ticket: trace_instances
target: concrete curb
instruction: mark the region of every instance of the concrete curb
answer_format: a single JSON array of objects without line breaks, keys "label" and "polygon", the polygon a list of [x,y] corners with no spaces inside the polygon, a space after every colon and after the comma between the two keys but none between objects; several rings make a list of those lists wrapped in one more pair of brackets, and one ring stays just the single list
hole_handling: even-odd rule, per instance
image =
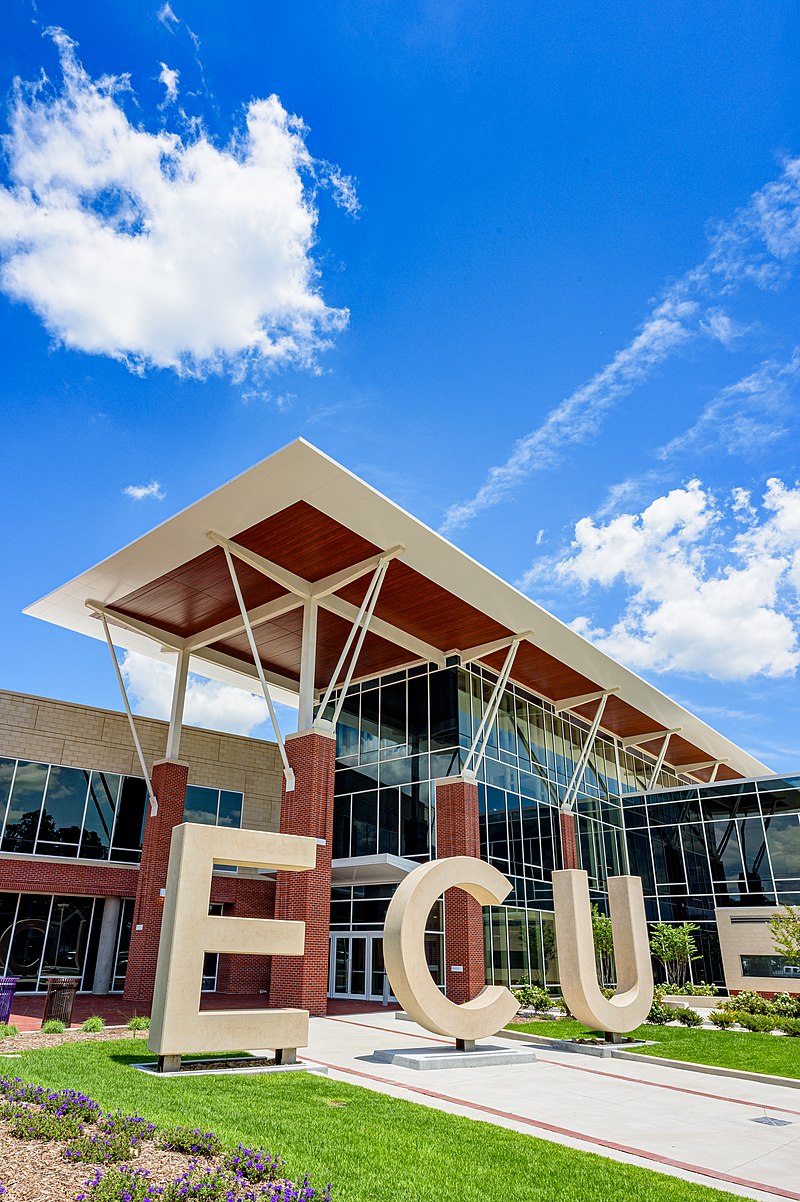
[{"label": "concrete curb", "polygon": [[515,1031],[505,1030],[502,1034],[503,1038],[546,1046],[556,1051],[566,1051],[572,1054],[583,1054],[596,1057],[630,1060],[640,1063],[651,1063],[666,1067],[712,1076],[729,1078],[800,1089],[800,1079],[746,1071],[671,1059],[648,1054],[643,1056],[634,1050],[612,1047],[607,1048],[579,1045],[551,1037],[534,1035]]}]

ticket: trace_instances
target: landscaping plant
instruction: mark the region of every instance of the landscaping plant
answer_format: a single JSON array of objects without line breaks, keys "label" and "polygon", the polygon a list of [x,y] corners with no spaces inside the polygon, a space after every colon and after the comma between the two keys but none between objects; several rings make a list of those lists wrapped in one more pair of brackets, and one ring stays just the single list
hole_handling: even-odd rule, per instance
[{"label": "landscaping plant", "polygon": [[43,1023],[40,1031],[44,1034],[63,1034],[66,1030],[66,1025],[63,1021],[56,1019],[50,1019]]},{"label": "landscaping plant", "polygon": [[613,939],[611,918],[600,911],[595,902],[591,910],[591,919],[595,954],[597,965],[600,986],[610,986],[615,976]]},{"label": "landscaping plant", "polygon": [[88,1018],[81,1024],[80,1031],[87,1033],[96,1033],[102,1031],[105,1026],[105,1020],[100,1016],[95,1015]]},{"label": "landscaping plant", "polygon": [[800,965],[800,907],[785,905],[769,919],[769,925],[776,953],[782,956],[791,964]]},{"label": "landscaping plant", "polygon": [[696,923],[686,922],[679,925],[662,922],[651,924],[650,949],[654,958],[662,964],[667,983],[679,985],[683,985],[686,980],[691,962],[700,958],[694,936],[699,929]]}]

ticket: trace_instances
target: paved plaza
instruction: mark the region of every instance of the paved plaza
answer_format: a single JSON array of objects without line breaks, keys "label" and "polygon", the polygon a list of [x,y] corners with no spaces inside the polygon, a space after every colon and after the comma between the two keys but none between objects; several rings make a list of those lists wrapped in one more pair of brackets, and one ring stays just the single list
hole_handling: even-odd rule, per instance
[{"label": "paved plaza", "polygon": [[[417,1071],[375,1061],[373,1054],[376,1049],[437,1047],[451,1042],[384,1011],[362,1014],[345,1014],[311,1020],[311,1043],[303,1058],[327,1067],[331,1077],[450,1112],[506,1127],[753,1198],[800,1199],[800,1089],[693,1072],[645,1062],[602,1059],[537,1046],[537,1063],[517,1066]],[[774,1127],[753,1121],[767,1116],[788,1124]],[[511,1042],[493,1038],[489,1043],[512,1046]]]}]

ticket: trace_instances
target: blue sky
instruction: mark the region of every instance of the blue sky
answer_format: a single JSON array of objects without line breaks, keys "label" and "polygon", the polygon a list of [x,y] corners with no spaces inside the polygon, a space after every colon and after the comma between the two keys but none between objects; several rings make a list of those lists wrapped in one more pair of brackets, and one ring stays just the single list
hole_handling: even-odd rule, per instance
[{"label": "blue sky", "polygon": [[[722,12],[694,5],[409,3],[129,3],[8,0],[0,43],[0,117],[5,136],[0,195],[0,343],[3,349],[2,686],[102,705],[119,705],[105,648],[20,615],[26,605],[301,433],[778,770],[800,770],[800,507],[797,392],[800,373],[800,14],[793,3],[729,3]],[[260,730],[258,704],[196,683],[192,702],[195,721],[223,709],[232,728]],[[130,662],[127,675],[142,712],[161,712],[168,680],[146,664]]]}]

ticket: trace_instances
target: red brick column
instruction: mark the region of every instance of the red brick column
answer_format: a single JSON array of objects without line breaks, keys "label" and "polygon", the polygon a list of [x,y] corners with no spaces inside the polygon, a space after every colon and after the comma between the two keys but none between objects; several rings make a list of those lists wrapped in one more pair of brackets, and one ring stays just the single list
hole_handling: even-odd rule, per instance
[{"label": "red brick column", "polygon": [[155,764],[152,771],[152,782],[158,805],[157,815],[147,814],[125,985],[124,1000],[143,1010],[149,1010],[152,1000],[163,910],[161,891],[166,884],[171,838],[174,827],[183,821],[189,767],[182,762],[165,760]]},{"label": "red brick column", "polygon": [[[460,889],[451,889],[444,894],[445,924],[445,991],[448,998],[458,1004],[473,1000],[487,984],[484,954],[484,929],[482,908],[479,902]],[[437,858],[456,856],[480,857],[480,838],[477,783],[457,777],[436,780],[436,818]],[[452,966],[462,967],[462,972],[452,973]]]},{"label": "red brick column", "polygon": [[325,1016],[327,1008],[335,756],[336,745],[334,736],[307,730],[286,739],[287,756],[295,774],[295,789],[289,793],[283,790],[280,821],[280,833],[313,837],[326,841],[317,848],[316,869],[304,872],[278,872],[274,918],[306,922],[304,957],[273,957],[271,966],[270,1007],[294,1007],[306,1010],[312,1015]]},{"label": "red brick column", "polygon": [[576,837],[576,820],[573,812],[561,809],[559,813],[562,856],[562,865],[564,869],[575,869],[579,868]]}]

